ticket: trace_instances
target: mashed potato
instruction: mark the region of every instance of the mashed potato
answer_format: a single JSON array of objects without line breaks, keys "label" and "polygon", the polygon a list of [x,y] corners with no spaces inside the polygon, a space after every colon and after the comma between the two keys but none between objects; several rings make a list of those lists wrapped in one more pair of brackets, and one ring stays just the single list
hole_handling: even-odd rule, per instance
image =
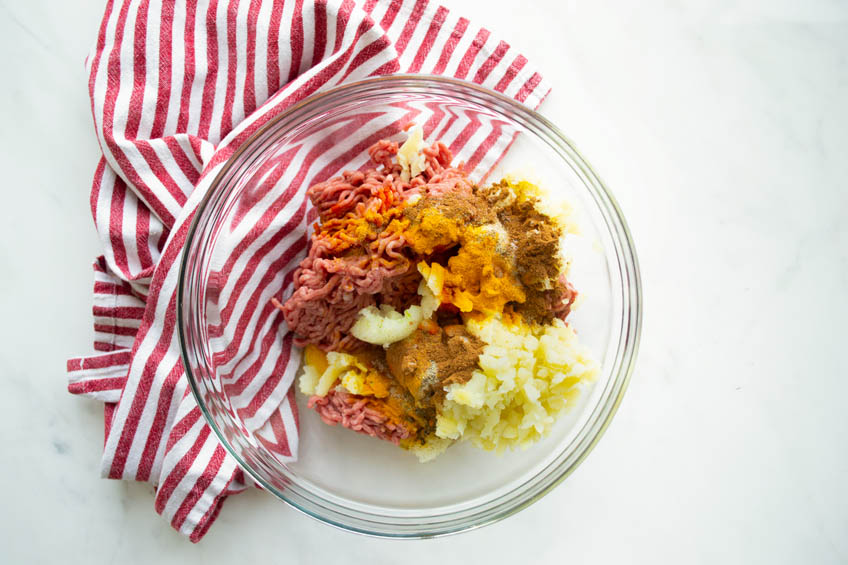
[{"label": "mashed potato", "polygon": [[479,369],[467,383],[448,386],[444,404],[437,418],[437,436],[447,439],[466,439],[484,449],[502,451],[507,448],[526,447],[545,436],[550,430],[560,412],[577,399],[581,383],[593,379],[599,368],[586,348],[580,345],[573,330],[559,319],[549,326],[529,326],[522,322],[506,324],[497,316],[482,321],[468,320],[467,329],[487,344],[479,358]]}]

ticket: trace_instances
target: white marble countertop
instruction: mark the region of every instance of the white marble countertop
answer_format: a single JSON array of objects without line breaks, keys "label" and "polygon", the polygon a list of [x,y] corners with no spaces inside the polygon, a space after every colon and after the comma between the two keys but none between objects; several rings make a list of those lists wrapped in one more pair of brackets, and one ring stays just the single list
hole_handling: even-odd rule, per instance
[{"label": "white marble countertop", "polygon": [[4,492],[0,522],[0,562],[127,563],[349,563],[496,563],[835,563],[848,561],[848,366],[841,322],[848,317],[848,109],[848,5],[833,0],[584,2],[572,0],[523,3],[488,0],[444,1],[505,37],[541,66],[555,88],[542,110],[571,137],[616,194],[631,226],[641,259],[646,307],[640,358],[628,394],[605,438],[575,473],[542,501],[504,522],[463,535],[431,541],[393,542],[362,538],[323,526],[258,491],[231,498],[207,538],[192,546],[154,513],[150,486],[99,479],[102,407],[66,393],[65,358],[89,351],[91,262],[99,250],[88,209],[88,191],[98,151],[91,127],[83,60],[96,32],[104,1],[0,1],[1,100],[0,160],[6,173],[0,239],[3,326],[0,330],[0,377],[3,381],[0,474]]}]

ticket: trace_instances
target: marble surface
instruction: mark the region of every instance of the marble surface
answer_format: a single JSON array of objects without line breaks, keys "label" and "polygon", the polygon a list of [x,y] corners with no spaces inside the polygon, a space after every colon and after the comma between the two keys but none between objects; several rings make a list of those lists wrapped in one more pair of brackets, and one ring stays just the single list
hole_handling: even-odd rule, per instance
[{"label": "marble surface", "polygon": [[540,65],[555,88],[542,110],[571,137],[613,190],[630,222],[644,271],[645,315],[641,354],[629,391],[607,435],[581,467],[545,499],[504,522],[459,536],[430,541],[394,542],[358,537],[323,526],[258,491],[231,498],[209,535],[198,545],[189,544],[154,513],[149,486],[98,479],[102,410],[98,404],[65,393],[64,359],[90,350],[90,261],[99,252],[88,209],[88,191],[98,151],[91,127],[83,60],[94,37],[104,1],[0,0],[0,113],[0,161],[5,172],[0,243],[3,324],[0,330],[0,378],[3,382],[0,475],[4,491],[0,521],[0,561],[85,563],[306,562],[333,564],[367,559],[371,563],[599,563],[838,563],[848,561],[848,375],[842,322],[848,315],[848,188],[848,4],[835,1],[556,1],[517,4],[501,0],[444,1],[502,34]]}]

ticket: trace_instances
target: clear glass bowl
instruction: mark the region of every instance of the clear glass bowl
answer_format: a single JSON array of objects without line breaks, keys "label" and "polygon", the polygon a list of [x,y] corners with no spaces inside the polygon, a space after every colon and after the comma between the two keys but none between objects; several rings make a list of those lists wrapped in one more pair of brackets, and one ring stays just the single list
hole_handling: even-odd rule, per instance
[{"label": "clear glass bowl", "polygon": [[[322,521],[351,531],[387,537],[430,537],[470,529],[502,519],[539,499],[572,472],[599,439],[621,400],[635,361],[641,324],[641,295],[638,265],[631,237],[615,200],[583,158],[559,130],[539,114],[493,91],[458,80],[417,75],[381,77],[350,84],[313,96],[274,118],[238,150],[214,181],[198,209],[186,245],[178,289],[179,333],[187,376],[203,415],[228,451],[257,483],[294,507]],[[568,320],[601,363],[602,373],[582,394],[578,405],[560,418],[549,437],[526,450],[496,455],[463,443],[452,447],[437,460],[426,464],[388,443],[323,423],[298,394],[300,418],[299,457],[293,461],[268,448],[256,427],[260,424],[238,410],[232,390],[233,367],[254,367],[253,387],[276,377],[274,359],[256,365],[263,348],[281,341],[287,329],[281,315],[272,315],[262,324],[247,325],[248,333],[262,330],[262,336],[249,335],[219,363],[228,346],[227,333],[220,330],[221,320],[233,306],[228,288],[265,283],[263,292],[242,294],[240,307],[258,315],[286,283],[278,265],[292,261],[282,257],[284,246],[267,246],[262,255],[256,248],[306,207],[284,206],[270,219],[250,212],[261,199],[282,195],[286,189],[302,189],[348,168],[364,165],[373,136],[404,139],[402,128],[410,120],[448,123],[428,132],[426,142],[472,135],[466,151],[458,157],[472,162],[471,177],[498,180],[504,171],[530,176],[573,205],[582,234],[568,237],[568,251],[573,258],[570,279],[584,298]],[[300,147],[301,152],[320,147],[331,152],[335,147],[352,149],[307,170],[291,166],[269,181],[269,163],[282,162]],[[482,161],[471,151],[483,141],[482,132],[495,132],[502,149],[511,144],[503,160],[495,161],[491,150]],[[228,280],[227,259],[237,251],[256,258],[242,281]],[[298,219],[296,240],[305,244],[310,217]],[[365,127],[336,127],[332,124],[369,124]]]}]

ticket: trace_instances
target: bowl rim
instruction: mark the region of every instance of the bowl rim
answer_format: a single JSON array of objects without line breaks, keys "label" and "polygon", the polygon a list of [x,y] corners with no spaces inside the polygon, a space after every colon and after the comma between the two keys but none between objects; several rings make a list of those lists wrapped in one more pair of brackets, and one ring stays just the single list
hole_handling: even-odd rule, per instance
[{"label": "bowl rim", "polygon": [[[559,128],[537,111],[497,91],[465,80],[429,74],[395,74],[367,78],[343,84],[308,96],[272,117],[238,147],[222,166],[197,205],[183,247],[177,284],[176,323],[181,358],[191,391],[206,421],[226,451],[251,478],[288,505],[318,521],[342,530],[379,538],[420,539],[441,537],[475,529],[500,521],[532,505],[560,484],[582,463],[604,435],[619,407],[629,384],[637,360],[641,336],[643,300],[639,262],[631,233],[618,203],[603,181],[573,143]],[[618,228],[618,241],[629,262],[624,269],[629,285],[622,288],[622,295],[627,289],[630,314],[626,327],[620,333],[625,337],[620,345],[622,364],[616,373],[611,373],[610,383],[616,385],[615,397],[603,407],[601,401],[596,408],[605,408],[601,420],[586,421],[586,426],[593,425],[596,431],[576,444],[577,456],[550,481],[502,512],[494,512],[475,522],[421,531],[376,531],[343,523],[311,510],[285,494],[288,489],[280,490],[266,480],[238,454],[215,421],[202,397],[200,386],[192,371],[188,353],[184,307],[189,253],[203,212],[225,177],[249,149],[279,123],[294,114],[325,99],[352,91],[367,91],[389,83],[406,84],[417,83],[423,86],[434,82],[446,86],[471,90],[485,97],[493,97],[542,127],[556,144],[559,152],[569,152],[576,165],[606,202]]]}]

